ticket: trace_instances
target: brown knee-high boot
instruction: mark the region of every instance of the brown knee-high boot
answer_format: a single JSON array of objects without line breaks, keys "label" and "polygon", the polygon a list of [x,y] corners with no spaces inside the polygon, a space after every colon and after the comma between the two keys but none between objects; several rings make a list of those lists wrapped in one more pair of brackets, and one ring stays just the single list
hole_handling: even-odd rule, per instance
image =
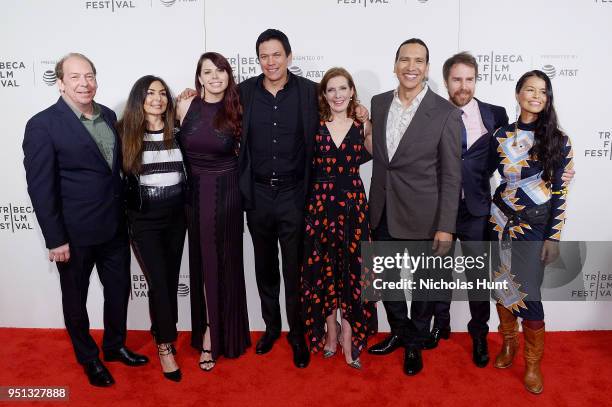
[{"label": "brown knee-high boot", "polygon": [[498,303],[496,306],[500,322],[498,329],[503,337],[503,343],[500,352],[496,357],[494,365],[497,368],[506,368],[511,366],[516,352],[519,346],[518,337],[518,330],[517,317],[510,311],[502,305]]},{"label": "brown knee-high boot", "polygon": [[540,367],[540,363],[543,355],[544,345],[544,339],[545,329],[542,321],[542,326],[538,329],[534,329],[525,324],[532,321],[523,321],[523,331],[525,339],[525,347],[524,354],[526,369],[525,371],[524,382],[526,389],[532,393],[537,394],[541,393],[543,390],[543,379]]}]

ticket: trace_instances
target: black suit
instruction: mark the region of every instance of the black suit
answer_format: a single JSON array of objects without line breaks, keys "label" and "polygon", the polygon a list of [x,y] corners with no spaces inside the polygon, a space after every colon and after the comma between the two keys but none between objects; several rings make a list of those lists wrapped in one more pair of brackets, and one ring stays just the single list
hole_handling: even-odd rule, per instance
[{"label": "black suit", "polygon": [[[491,200],[489,164],[489,152],[493,134],[495,130],[508,124],[508,117],[504,108],[482,102],[477,100],[481,118],[487,132],[467,148],[465,128],[464,132],[462,154],[462,185],[464,196],[460,201],[457,218],[455,238],[461,241],[462,252],[464,256],[479,256],[487,248],[477,242],[488,241],[487,224]],[[472,318],[468,324],[468,330],[472,336],[481,337],[488,333],[488,322],[490,314],[489,300],[485,301],[486,293],[469,290],[475,300],[468,301]],[[434,327],[445,329],[450,327],[450,301],[437,301],[434,306]],[[474,281],[482,275],[468,269],[465,274],[468,281]]]},{"label": "black suit", "polygon": [[[24,162],[29,193],[47,248],[53,249],[69,242],[70,260],[64,263],[58,263],[65,323],[79,362],[84,363],[98,358],[98,348],[90,334],[86,303],[90,275],[95,264],[104,289],[104,350],[112,350],[122,347],[125,343],[127,310],[130,285],[130,256],[124,217],[120,170],[122,153],[116,132],[113,155],[113,164],[111,168],[88,131],[61,96],[56,104],[37,114],[28,121],[23,142]],[[114,132],[115,112],[99,104],[101,117]]]},{"label": "black suit", "polygon": [[[261,302],[262,314],[267,330],[275,334],[281,331],[281,318],[279,301],[280,285],[280,277],[278,257],[278,246],[280,242],[287,317],[290,329],[289,338],[297,338],[303,334],[303,324],[300,312],[299,293],[299,274],[302,258],[302,247],[305,200],[309,185],[310,171],[314,149],[314,137],[318,129],[319,121],[317,99],[317,84],[305,78],[292,76],[297,85],[293,90],[298,92],[299,104],[297,114],[300,132],[303,136],[304,168],[299,168],[295,176],[295,182],[278,187],[274,187],[257,181],[253,168],[252,150],[249,145],[249,137],[254,136],[251,130],[253,106],[256,92],[261,92],[256,86],[262,86],[263,75],[243,81],[239,86],[243,115],[242,139],[239,157],[240,187],[247,216],[247,221],[254,245],[256,279]],[[268,137],[268,134],[255,134],[256,137]]]}]

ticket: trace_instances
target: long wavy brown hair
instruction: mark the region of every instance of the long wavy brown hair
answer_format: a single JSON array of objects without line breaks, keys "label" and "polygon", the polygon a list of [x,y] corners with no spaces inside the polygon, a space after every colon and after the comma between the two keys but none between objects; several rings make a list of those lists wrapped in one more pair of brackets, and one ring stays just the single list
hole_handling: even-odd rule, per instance
[{"label": "long wavy brown hair", "polygon": [[230,64],[224,56],[215,52],[206,52],[199,58],[195,74],[195,87],[199,95],[203,98],[203,87],[199,79],[202,65],[205,60],[209,60],[218,68],[228,73],[228,86],[224,93],[223,101],[223,105],[219,110],[213,120],[213,125],[216,130],[227,131],[234,135],[237,140],[240,139],[242,127],[242,107],[240,103],[238,88],[233,76],[233,72]]},{"label": "long wavy brown hair", "polygon": [[122,154],[123,158],[122,163],[123,171],[127,174],[139,174],[142,166],[143,144],[143,137],[147,130],[146,116],[144,110],[144,104],[149,87],[153,82],[158,81],[163,85],[168,99],[166,111],[163,115],[164,127],[163,131],[164,135],[163,139],[166,149],[172,148],[173,144],[173,135],[175,120],[175,109],[173,99],[169,88],[163,79],[152,75],[146,75],[137,80],[130,92],[122,118],[117,122],[116,127],[122,142]]},{"label": "long wavy brown hair", "polygon": [[319,113],[322,120],[329,121],[332,119],[331,110],[329,105],[325,97],[325,92],[330,79],[340,76],[346,78],[350,89],[354,91],[352,98],[349,102],[347,110],[347,117],[355,119],[355,112],[357,105],[357,93],[353,79],[349,72],[345,69],[341,67],[332,67],[324,75],[318,87],[318,91]]}]

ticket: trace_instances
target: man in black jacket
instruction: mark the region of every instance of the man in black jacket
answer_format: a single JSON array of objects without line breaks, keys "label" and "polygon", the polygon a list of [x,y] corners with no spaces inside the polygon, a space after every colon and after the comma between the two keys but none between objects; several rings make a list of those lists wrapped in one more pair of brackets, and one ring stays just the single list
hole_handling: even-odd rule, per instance
[{"label": "man in black jacket", "polygon": [[64,320],[78,360],[83,366],[91,384],[95,386],[111,386],[115,381],[98,357],[99,350],[89,331],[89,321],[86,306],[90,275],[95,264],[104,289],[104,327],[103,348],[105,361],[119,361],[131,367],[148,363],[147,357],[135,354],[125,347],[127,310],[130,287],[130,255],[122,204],[121,187],[121,149],[115,129],[116,115],[112,110],[93,101],[97,89],[96,70],[92,62],[82,54],[72,53],[61,59],[55,69],[61,96],[55,104],[32,117],[26,125],[23,147],[28,191],[49,252],[49,260],[56,262],[59,272]]},{"label": "man in black jacket", "polygon": [[319,124],[316,83],[287,71],[292,55],[288,37],[279,30],[267,29],[256,40],[256,50],[263,73],[257,77],[250,78],[239,85],[243,114],[243,133],[239,160],[240,172],[240,188],[243,195],[248,224],[254,247],[256,278],[266,330],[256,345],[256,354],[264,354],[270,351],[281,330],[281,317],[279,300],[280,288],[280,276],[278,256],[278,247],[280,242],[287,320],[290,328],[288,340],[293,350],[295,366],[302,368],[309,364],[309,352],[305,342],[299,295],[299,275],[302,258],[302,243],[305,200],[308,187],[314,139]]}]

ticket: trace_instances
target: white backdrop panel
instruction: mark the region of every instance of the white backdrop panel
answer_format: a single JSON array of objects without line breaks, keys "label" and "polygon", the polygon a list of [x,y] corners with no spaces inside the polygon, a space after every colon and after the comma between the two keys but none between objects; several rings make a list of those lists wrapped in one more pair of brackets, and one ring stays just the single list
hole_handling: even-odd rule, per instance
[{"label": "white backdrop panel", "polygon": [[[430,46],[430,87],[445,97],[441,68],[445,59],[459,50],[469,50],[479,58],[481,75],[476,94],[483,100],[506,107],[512,121],[515,113],[514,84],[523,72],[536,68],[551,72],[560,122],[573,140],[578,174],[572,185],[564,240],[612,240],[610,224],[612,194],[604,178],[612,168],[610,145],[612,126],[608,97],[612,92],[612,82],[605,79],[612,58],[604,40],[612,35],[612,3],[559,1],[553,4],[528,1],[342,0],[284,1],[158,0],[98,1],[64,0],[51,2],[8,0],[0,17],[0,108],[4,115],[0,129],[8,141],[0,151],[0,170],[3,174],[0,204],[0,255],[6,260],[0,270],[0,326],[31,327],[63,327],[59,284],[55,267],[46,260],[46,252],[26,191],[21,146],[25,121],[35,113],[54,103],[59,95],[50,74],[57,59],[69,51],[83,52],[94,61],[98,70],[99,91],[96,100],[111,107],[120,115],[133,82],[143,74],[157,74],[164,78],[175,92],[192,86],[195,63],[203,50],[219,51],[229,58],[238,81],[260,73],[254,46],[257,35],[267,27],[279,28],[289,36],[293,49],[292,71],[319,82],[324,71],[333,66],[343,66],[353,73],[361,101],[368,107],[371,96],[397,86],[392,70],[394,54],[399,43],[410,37],[420,37]],[[609,303],[556,303],[546,303],[547,325],[551,330],[610,329]],[[149,329],[146,286],[136,262],[132,262],[133,281],[128,324],[131,329]],[[247,231],[244,236],[245,272],[251,330],[264,329],[255,282],[251,239]],[[188,263],[185,249],[181,274],[179,304],[179,329],[189,329]],[[94,276],[88,303],[92,327],[102,327],[101,286]],[[467,303],[453,304],[452,330],[464,331],[469,317]],[[371,164],[361,167],[366,187],[370,186]],[[389,329],[380,306],[381,331]],[[497,326],[496,316],[492,316],[491,327]]]}]

